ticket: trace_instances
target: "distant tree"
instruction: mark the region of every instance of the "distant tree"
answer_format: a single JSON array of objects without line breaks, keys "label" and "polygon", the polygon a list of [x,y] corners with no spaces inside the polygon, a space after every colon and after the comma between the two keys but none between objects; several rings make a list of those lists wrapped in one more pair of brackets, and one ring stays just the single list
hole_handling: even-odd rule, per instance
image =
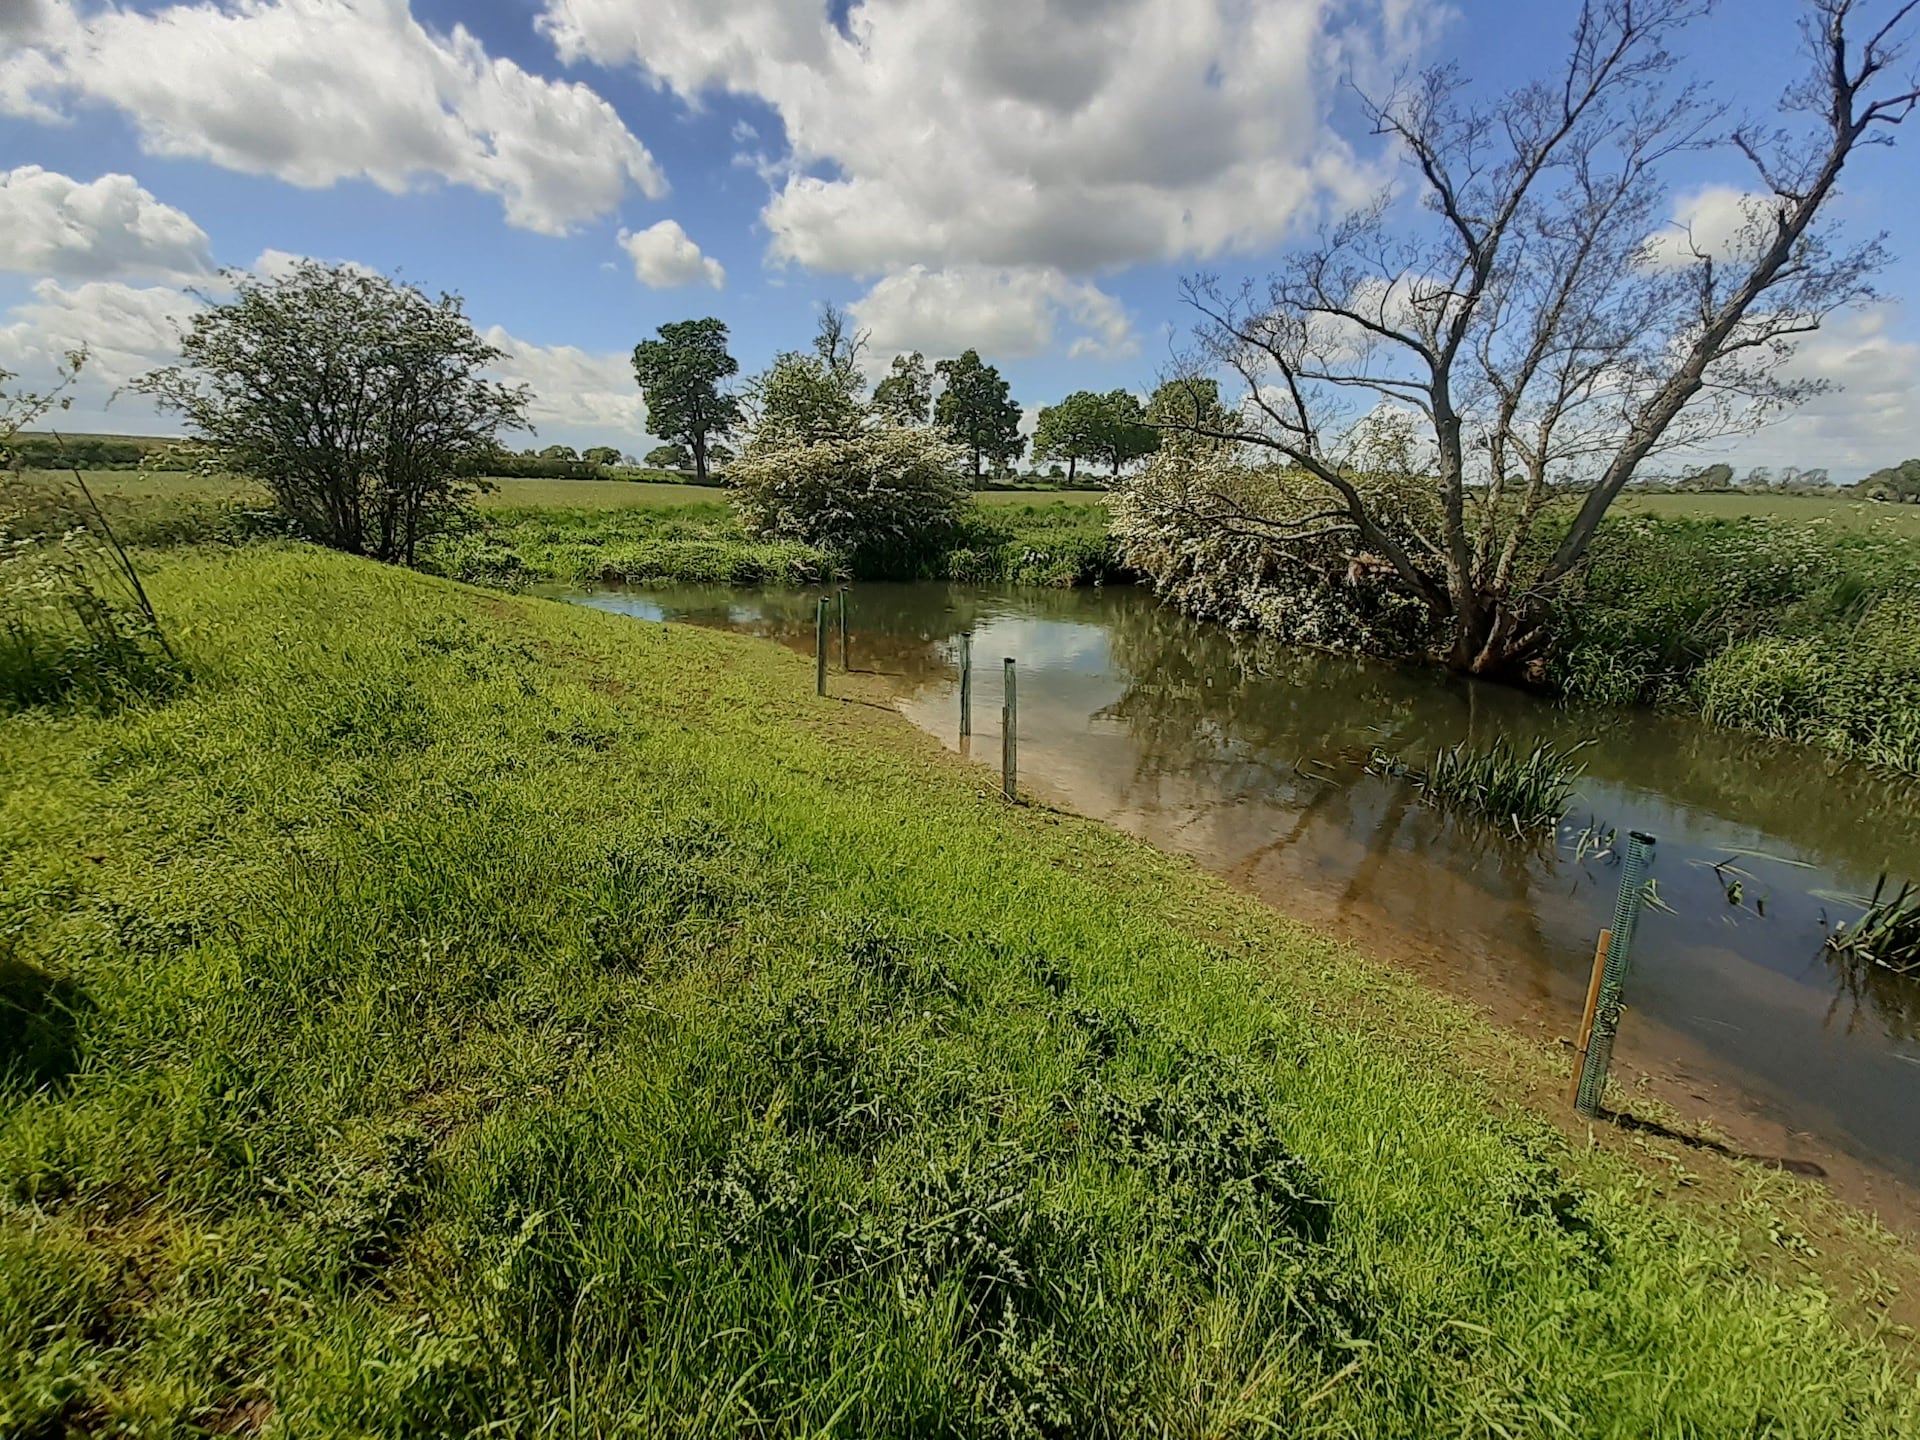
[{"label": "distant tree", "polygon": [[663,469],[680,470],[692,468],[690,454],[686,445],[676,442],[657,447],[649,451],[643,459],[648,467]]},{"label": "distant tree", "polygon": [[1677,485],[1680,490],[1694,492],[1714,492],[1732,489],[1735,474],[1732,465],[1720,463],[1684,474]]},{"label": "distant tree", "polygon": [[682,442],[690,450],[697,481],[706,484],[713,442],[733,432],[742,421],[739,400],[719,387],[739,370],[738,362],[727,352],[728,331],[723,321],[712,317],[660,325],[656,339],[641,342],[634,350],[633,361],[636,378],[648,408],[650,431],[664,440]]},{"label": "distant tree", "polygon": [[971,474],[977,487],[985,461],[1004,466],[1024,454],[1026,440],[1019,432],[1021,409],[1010,397],[1009,386],[996,368],[983,362],[977,351],[969,348],[956,359],[939,361],[934,370],[946,382],[935,406],[935,421],[968,452]]},{"label": "distant tree", "polygon": [[1104,412],[1104,397],[1089,391],[1079,391],[1070,395],[1056,405],[1044,407],[1039,411],[1033,443],[1033,459],[1037,462],[1063,460],[1067,462],[1066,480],[1070,484],[1077,478],[1077,463],[1103,455],[1101,438]]},{"label": "distant tree", "polygon": [[622,454],[616,447],[591,447],[582,452],[581,459],[590,464],[611,467],[620,465],[623,459]]},{"label": "distant tree", "polygon": [[1920,458],[1914,458],[1872,473],[1853,488],[1857,493],[1870,500],[1898,503],[1920,503]]},{"label": "distant tree", "polygon": [[411,564],[421,541],[453,521],[478,486],[468,478],[497,454],[500,431],[524,427],[530,392],[485,377],[503,353],[480,338],[455,296],[430,299],[418,289],[359,269],[304,261],[279,278],[232,275],[233,295],[196,311],[181,346],[184,363],[142,376],[134,387],[184,417],[198,440],[218,451],[226,468],[259,478],[305,533],[338,549]]},{"label": "distant tree", "polygon": [[559,444],[555,444],[543,448],[538,451],[538,457],[544,459],[566,461],[578,461],[582,459],[581,455],[572,447]]},{"label": "distant tree", "polygon": [[1227,433],[1235,421],[1221,401],[1219,381],[1212,376],[1178,376],[1157,386],[1147,404],[1144,420],[1156,429],[1162,445],[1187,450],[1210,449],[1221,443],[1215,437]]},{"label": "distant tree", "polygon": [[851,385],[857,383],[856,371],[835,368],[817,354],[788,352],[778,355],[768,370],[753,378],[747,387],[747,405],[752,415],[750,449],[774,444],[803,443],[849,436],[862,428],[867,415]]},{"label": "distant tree", "polygon": [[892,362],[889,372],[875,387],[872,404],[876,413],[897,423],[923,425],[930,422],[933,402],[933,376],[922,354],[917,351],[910,354],[897,355]]},{"label": "distant tree", "polygon": [[1159,432],[1148,423],[1146,412],[1136,396],[1124,389],[1117,389],[1098,397],[1095,453],[1109,465],[1111,475],[1116,478],[1125,466],[1154,453],[1160,447]]}]

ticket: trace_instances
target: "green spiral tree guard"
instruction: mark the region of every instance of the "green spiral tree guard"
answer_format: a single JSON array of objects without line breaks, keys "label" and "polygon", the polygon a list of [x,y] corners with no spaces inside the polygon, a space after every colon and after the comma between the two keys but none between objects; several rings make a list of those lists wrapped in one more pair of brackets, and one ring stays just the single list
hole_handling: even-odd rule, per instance
[{"label": "green spiral tree guard", "polygon": [[1589,1119],[1598,1115],[1618,1027],[1625,982],[1628,974],[1635,927],[1644,902],[1645,884],[1656,841],[1652,836],[1635,831],[1629,837],[1598,1003],[1576,1098],[1576,1112]]},{"label": "green spiral tree guard", "polygon": [[828,629],[829,599],[823,595],[818,599],[816,634],[816,691],[819,696],[827,695]]},{"label": "green spiral tree guard", "polygon": [[962,739],[970,738],[972,730],[972,632],[963,632],[959,638],[960,652],[959,666],[960,672],[959,702],[960,706],[960,735]]}]

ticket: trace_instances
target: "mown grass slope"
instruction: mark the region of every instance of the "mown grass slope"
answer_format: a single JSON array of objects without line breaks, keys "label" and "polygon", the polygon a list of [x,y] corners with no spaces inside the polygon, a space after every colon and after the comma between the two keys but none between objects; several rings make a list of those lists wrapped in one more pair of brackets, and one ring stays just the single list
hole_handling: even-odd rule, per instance
[{"label": "mown grass slope", "polygon": [[0,1433],[931,1435],[1901,1436],[1919,1421],[1914,1385],[1810,1283],[1785,1288],[1746,1260],[1735,1227],[1670,1209],[1623,1163],[1573,1152],[1543,1123],[1494,1117],[1486,1089],[1451,1057],[1477,1023],[1099,826],[997,802],[968,770],[874,707],[812,697],[810,666],[772,645],[475,591],[287,544],[168,558],[151,583],[196,676],[179,699],[105,720],[37,713],[0,721]]}]

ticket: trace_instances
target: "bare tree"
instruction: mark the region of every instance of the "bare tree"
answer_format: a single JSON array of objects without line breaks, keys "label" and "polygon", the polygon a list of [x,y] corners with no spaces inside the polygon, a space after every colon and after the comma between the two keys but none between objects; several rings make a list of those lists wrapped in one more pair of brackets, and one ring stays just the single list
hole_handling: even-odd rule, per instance
[{"label": "bare tree", "polygon": [[[1854,152],[1884,143],[1920,100],[1920,80],[1894,80],[1920,0],[1874,6],[1874,0],[1809,0],[1801,25],[1808,69],[1784,99],[1782,126],[1734,125],[1700,88],[1675,82],[1671,40],[1713,0],[1584,0],[1561,73],[1476,105],[1453,65],[1426,70],[1366,106],[1376,131],[1402,152],[1421,211],[1411,224],[1395,189],[1341,220],[1262,285],[1226,290],[1211,276],[1189,281],[1186,295],[1202,316],[1191,373],[1226,368],[1245,382],[1246,398],[1232,418],[1176,422],[1176,428],[1269,452],[1327,487],[1326,508],[1282,517],[1228,516],[1280,538],[1340,533],[1425,604],[1457,670],[1492,675],[1524,667],[1546,644],[1546,599],[1584,556],[1607,509],[1646,459],[1756,425],[1818,389],[1783,372],[1796,341],[1839,308],[1872,297],[1870,279],[1886,258],[1881,239],[1842,246],[1823,215]],[[1431,515],[1411,528],[1378,512],[1349,454],[1382,409],[1418,417],[1435,489]],[[1756,176],[1729,236],[1659,230],[1668,160],[1707,146],[1731,146]],[[1555,544],[1540,532],[1547,506],[1570,490],[1583,498]]]},{"label": "bare tree", "polygon": [[829,301],[824,305],[813,344],[815,352],[830,374],[853,394],[864,388],[860,375],[861,361],[869,345],[870,331],[854,326],[845,312]]}]

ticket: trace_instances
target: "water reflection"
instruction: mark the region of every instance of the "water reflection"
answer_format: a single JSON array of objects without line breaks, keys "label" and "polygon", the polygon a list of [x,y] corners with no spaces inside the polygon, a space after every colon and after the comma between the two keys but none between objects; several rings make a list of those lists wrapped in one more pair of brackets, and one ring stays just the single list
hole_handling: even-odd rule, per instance
[{"label": "water reflection", "polygon": [[[1822,953],[1829,925],[1852,912],[1833,896],[1863,893],[1882,870],[1920,877],[1920,814],[1915,787],[1803,749],[1712,729],[1677,716],[1559,709],[1523,694],[1418,669],[1287,649],[1188,621],[1136,591],[1021,591],[918,585],[857,587],[853,594],[853,668],[892,676],[905,714],[950,745],[957,742],[957,636],[974,633],[976,738],[997,739],[1001,656],[1020,661],[1022,778],[1080,810],[1189,856],[1296,914],[1393,950],[1460,992],[1567,1030],[1581,1003],[1595,933],[1608,920],[1619,881],[1606,834],[1642,828],[1660,837],[1655,876],[1665,907],[1641,929],[1621,1057],[1684,1061],[1733,1079],[1758,1111],[1789,1129],[1816,1133],[1916,1175],[1920,1164],[1920,986],[1879,971],[1841,968]],[[1402,782],[1367,773],[1360,762],[1375,745],[1419,759],[1464,737],[1482,743],[1500,734],[1523,750],[1541,738],[1563,746],[1590,739],[1577,807],[1557,836],[1531,843],[1433,811]],[[816,594],[671,589],[574,597],[604,609],[741,630],[812,652]]]}]

